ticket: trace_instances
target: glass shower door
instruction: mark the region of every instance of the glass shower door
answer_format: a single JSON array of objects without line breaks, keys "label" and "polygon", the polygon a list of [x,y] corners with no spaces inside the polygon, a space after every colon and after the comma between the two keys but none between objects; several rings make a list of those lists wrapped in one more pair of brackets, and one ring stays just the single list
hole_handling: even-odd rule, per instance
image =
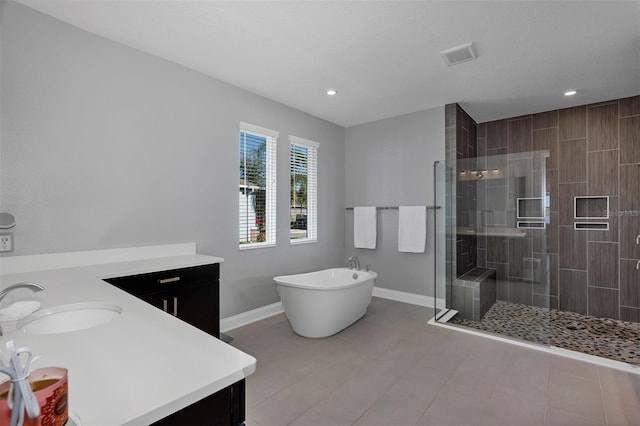
[{"label": "glass shower door", "polygon": [[558,284],[551,282],[551,260],[549,253],[549,176],[547,168],[548,151],[534,151],[455,160],[436,164],[436,201],[444,207],[439,231],[444,237],[444,281],[436,284],[436,300],[443,299],[447,311],[437,310],[436,318],[440,321],[546,345],[550,343],[550,318],[553,301],[553,289]]}]

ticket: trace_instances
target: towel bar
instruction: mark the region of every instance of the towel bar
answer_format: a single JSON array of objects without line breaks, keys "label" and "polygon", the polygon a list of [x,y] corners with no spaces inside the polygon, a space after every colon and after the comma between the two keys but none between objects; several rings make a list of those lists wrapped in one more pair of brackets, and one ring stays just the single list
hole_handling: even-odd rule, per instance
[{"label": "towel bar", "polygon": [[[391,207],[385,206],[381,207],[376,207],[377,210],[398,210],[399,208],[400,207],[394,206],[389,206]],[[440,206],[426,206],[426,209],[439,209],[442,207]],[[348,210],[352,210],[355,208],[353,207],[347,207],[344,209]]]}]

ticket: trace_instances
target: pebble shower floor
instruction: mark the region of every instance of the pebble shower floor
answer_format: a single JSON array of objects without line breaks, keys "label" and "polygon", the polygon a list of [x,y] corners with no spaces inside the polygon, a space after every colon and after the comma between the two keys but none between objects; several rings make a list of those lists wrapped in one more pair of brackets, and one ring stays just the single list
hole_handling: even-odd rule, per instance
[{"label": "pebble shower floor", "polygon": [[634,365],[640,365],[640,323],[593,317],[576,313],[501,301],[497,301],[487,312],[480,322],[462,319],[453,318],[450,323],[533,342],[557,347],[624,362]]}]

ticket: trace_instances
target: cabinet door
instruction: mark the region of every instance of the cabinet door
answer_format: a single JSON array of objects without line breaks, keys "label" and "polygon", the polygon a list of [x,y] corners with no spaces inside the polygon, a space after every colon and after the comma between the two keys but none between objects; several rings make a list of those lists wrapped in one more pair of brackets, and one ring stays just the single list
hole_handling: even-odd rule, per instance
[{"label": "cabinet door", "polygon": [[170,307],[168,302],[169,298],[165,290],[161,290],[161,291],[145,293],[138,296],[140,299],[166,312],[170,312],[168,308]]},{"label": "cabinet door", "polygon": [[175,315],[182,320],[216,337],[219,337],[219,322],[218,279],[207,282],[185,283],[172,285],[169,291],[169,307],[168,312]]},{"label": "cabinet door", "polygon": [[244,379],[187,407],[152,424],[152,426],[187,426],[191,425],[196,426],[204,425],[209,426],[235,426],[244,425],[245,415],[245,381]]}]

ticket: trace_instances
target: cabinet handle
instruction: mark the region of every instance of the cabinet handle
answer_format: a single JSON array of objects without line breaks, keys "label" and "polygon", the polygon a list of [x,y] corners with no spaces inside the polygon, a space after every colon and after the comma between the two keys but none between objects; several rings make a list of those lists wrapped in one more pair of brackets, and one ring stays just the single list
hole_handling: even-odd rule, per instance
[{"label": "cabinet handle", "polygon": [[639,259],[636,265],[636,270],[640,270],[640,261]]},{"label": "cabinet handle", "polygon": [[168,312],[168,303],[167,299],[163,299],[163,310],[166,312]]},{"label": "cabinet handle", "polygon": [[180,277],[178,276],[176,277],[174,277],[162,279],[158,279],[158,283],[161,284],[165,284],[180,281]]},{"label": "cabinet handle", "polygon": [[178,299],[177,297],[173,297],[173,310],[174,310],[173,314],[174,316],[178,316]]},{"label": "cabinet handle", "polygon": [[636,237],[636,241],[635,239],[636,245],[640,245],[640,235],[639,233]]}]

